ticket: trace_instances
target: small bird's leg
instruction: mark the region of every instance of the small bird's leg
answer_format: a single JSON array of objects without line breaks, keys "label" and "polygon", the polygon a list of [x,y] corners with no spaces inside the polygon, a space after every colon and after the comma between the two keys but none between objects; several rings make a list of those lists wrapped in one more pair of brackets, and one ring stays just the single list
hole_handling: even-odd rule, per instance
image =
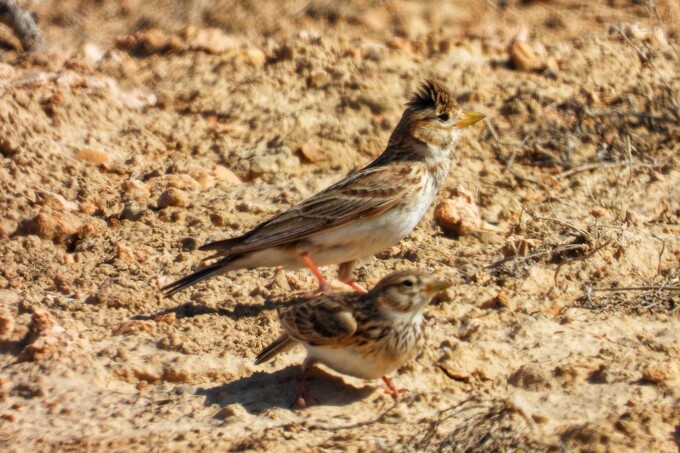
[{"label": "small bird's leg", "polygon": [[359,285],[354,281],[352,277],[352,273],[356,263],[356,261],[349,261],[351,262],[340,263],[338,270],[338,279],[342,282],[353,288],[356,291],[360,293],[366,294],[368,291]]},{"label": "small bird's leg", "polygon": [[304,295],[304,297],[309,298],[314,297],[321,294],[326,294],[332,291],[329,284],[325,279],[323,275],[316,265],[313,262],[306,252],[298,254],[304,263],[310,270],[317,279],[319,283],[319,288],[316,290],[311,292]]},{"label": "small bird's leg", "polygon": [[296,392],[295,399],[290,407],[303,408],[307,406],[307,400],[313,400],[318,403],[317,399],[306,392],[304,384],[305,380],[313,362],[306,360],[305,361],[302,366],[302,375],[296,386]]},{"label": "small bird's leg", "polygon": [[397,400],[400,393],[408,392],[408,389],[403,388],[399,389],[396,388],[396,387],[391,380],[387,376],[383,376],[382,378],[388,388],[387,387],[386,392],[392,396],[395,400]]}]

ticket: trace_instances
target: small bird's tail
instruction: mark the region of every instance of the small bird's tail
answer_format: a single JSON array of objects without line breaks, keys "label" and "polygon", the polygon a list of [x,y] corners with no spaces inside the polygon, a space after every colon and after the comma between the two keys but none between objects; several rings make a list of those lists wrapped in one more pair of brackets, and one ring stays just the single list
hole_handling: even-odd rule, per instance
[{"label": "small bird's tail", "polygon": [[254,363],[256,365],[267,362],[273,358],[280,353],[284,352],[290,349],[298,343],[291,339],[287,334],[283,334],[262,350],[256,357]]},{"label": "small bird's tail", "polygon": [[196,283],[206,279],[220,274],[228,270],[227,265],[236,258],[238,258],[238,254],[237,256],[230,256],[207,266],[199,269],[192,273],[163,287],[161,291],[168,291],[164,294],[164,298],[170,297],[176,293]]}]

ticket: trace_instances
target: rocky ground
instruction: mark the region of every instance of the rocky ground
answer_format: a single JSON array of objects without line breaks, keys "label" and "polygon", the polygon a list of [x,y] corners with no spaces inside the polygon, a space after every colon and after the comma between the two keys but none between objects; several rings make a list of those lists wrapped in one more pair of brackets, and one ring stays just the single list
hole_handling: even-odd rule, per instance
[{"label": "rocky ground", "polygon": [[[25,53],[10,28],[0,27],[0,351],[0,448],[4,451],[230,451],[677,451],[680,447],[680,156],[679,6],[673,1],[494,1],[486,2],[328,1],[194,2],[53,0],[21,3],[36,16],[46,44],[42,53]],[[411,93],[427,76],[445,82],[465,108],[487,113],[487,120],[467,129],[453,156],[453,169],[433,208],[407,239],[357,268],[358,280],[369,287],[393,269],[419,268],[438,273],[456,283],[427,310],[428,342],[422,354],[393,377],[411,391],[395,404],[379,383],[343,377],[321,367],[313,371],[308,390],[320,401],[303,410],[289,410],[303,353],[296,349],[263,366],[253,366],[253,356],[279,333],[275,308],[315,285],[310,273],[267,269],[235,272],[206,282],[166,300],[158,288],[197,267],[206,254],[196,249],[206,241],[236,235],[368,163],[381,152]]]}]

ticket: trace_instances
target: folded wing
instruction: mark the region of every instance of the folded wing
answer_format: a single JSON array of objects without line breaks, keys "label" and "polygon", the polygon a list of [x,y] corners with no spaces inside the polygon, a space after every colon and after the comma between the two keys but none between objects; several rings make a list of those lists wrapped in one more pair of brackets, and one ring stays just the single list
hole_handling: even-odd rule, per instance
[{"label": "folded wing", "polygon": [[300,304],[280,311],[281,322],[287,334],[295,340],[315,346],[328,345],[341,342],[354,334],[357,328],[357,321],[350,306],[340,301],[342,294],[337,297],[329,296],[304,302]]},{"label": "folded wing", "polygon": [[240,237],[206,244],[200,250],[215,250],[219,252],[209,258],[214,258],[250,252],[297,241],[321,231],[340,226],[360,219],[378,215],[390,209],[403,199],[412,195],[408,191],[420,185],[407,180],[422,177],[417,167],[412,167],[406,163],[390,169],[390,178],[386,177],[383,167],[365,168],[295,206],[258,225],[251,231]]}]

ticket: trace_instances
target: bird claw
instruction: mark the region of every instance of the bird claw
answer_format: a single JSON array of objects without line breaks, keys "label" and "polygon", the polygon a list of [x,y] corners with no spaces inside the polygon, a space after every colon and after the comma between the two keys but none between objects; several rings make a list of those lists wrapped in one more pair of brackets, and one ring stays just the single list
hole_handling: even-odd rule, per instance
[{"label": "bird claw", "polygon": [[358,284],[354,281],[350,279],[351,280],[341,280],[344,284],[348,285],[356,291],[363,294],[367,294],[368,292],[367,290]]},{"label": "bird claw", "polygon": [[318,296],[328,294],[332,292],[330,285],[326,282],[325,281],[321,283],[320,282],[319,288],[313,291],[309,292],[303,294],[302,297],[306,299],[310,299]]},{"label": "bird claw", "polygon": [[306,400],[301,396],[296,396],[295,400],[290,404],[289,408],[292,409],[300,409],[306,407]]},{"label": "bird claw", "polygon": [[397,400],[400,394],[403,393],[409,392],[409,390],[405,388],[396,388],[392,382],[388,377],[384,376],[382,378],[385,383],[387,387],[385,390],[394,400]]},{"label": "bird claw", "polygon": [[406,388],[393,389],[387,388],[386,387],[385,392],[388,394],[395,400],[397,400],[398,399],[400,394],[410,392],[410,390]]},{"label": "bird claw", "polygon": [[307,407],[308,400],[318,405],[319,400],[315,397],[306,393],[296,395],[295,399],[288,408],[293,409],[302,409]]},{"label": "bird claw", "polygon": [[319,403],[319,400],[315,397],[306,392],[303,388],[299,386],[296,391],[295,399],[294,400],[289,407],[291,409],[301,409],[307,407],[307,402],[310,401],[317,404]]}]

